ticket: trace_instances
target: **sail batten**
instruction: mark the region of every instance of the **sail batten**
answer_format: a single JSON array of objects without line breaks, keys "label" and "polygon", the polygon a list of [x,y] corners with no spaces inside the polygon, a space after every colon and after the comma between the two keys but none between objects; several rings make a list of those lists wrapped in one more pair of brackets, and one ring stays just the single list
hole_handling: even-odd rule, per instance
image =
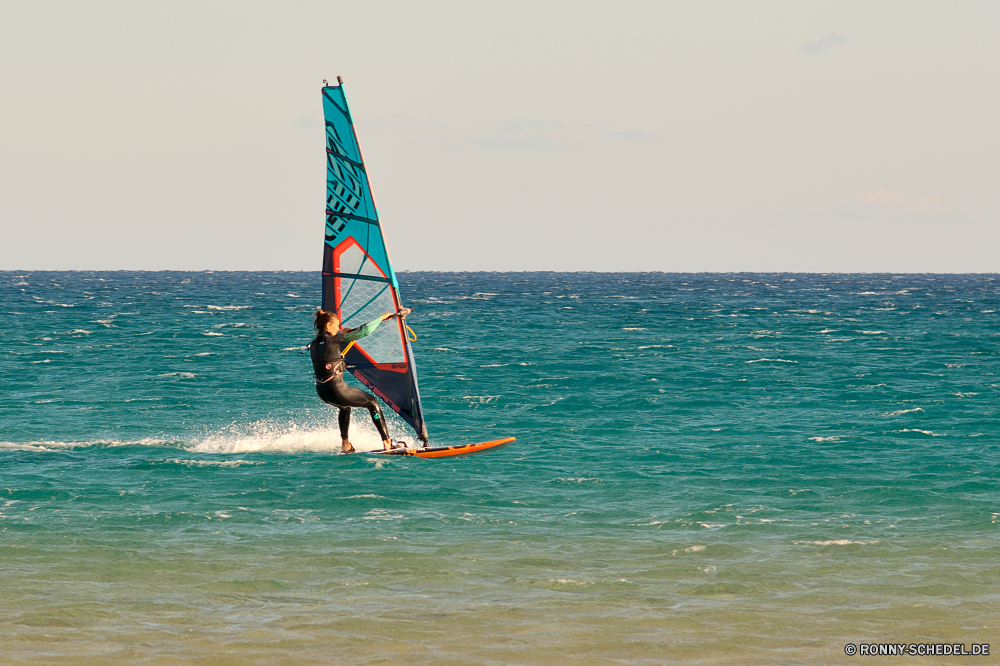
[{"label": "sail batten", "polygon": [[[327,164],[326,218],[322,272],[322,308],[336,312],[342,324],[360,325],[401,307],[398,286],[385,243],[365,164],[342,85],[323,87]],[[371,334],[355,343],[345,355],[349,371],[412,427],[420,440],[426,443],[427,433],[423,417],[412,350],[401,321],[392,320],[384,323]]]}]

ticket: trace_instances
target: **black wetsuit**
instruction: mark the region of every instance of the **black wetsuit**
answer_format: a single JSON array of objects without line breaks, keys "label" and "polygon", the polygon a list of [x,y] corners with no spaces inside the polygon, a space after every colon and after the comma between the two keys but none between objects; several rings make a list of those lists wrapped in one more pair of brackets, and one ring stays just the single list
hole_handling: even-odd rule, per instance
[{"label": "black wetsuit", "polygon": [[343,377],[347,365],[341,354],[341,345],[350,340],[358,339],[363,336],[357,334],[376,322],[352,331],[342,331],[335,335],[321,333],[310,343],[310,353],[317,382],[316,387],[319,397],[326,403],[339,408],[339,424],[342,439],[347,440],[348,435],[351,407],[367,408],[383,441],[390,439],[384,417],[376,398],[372,395],[346,384]]}]

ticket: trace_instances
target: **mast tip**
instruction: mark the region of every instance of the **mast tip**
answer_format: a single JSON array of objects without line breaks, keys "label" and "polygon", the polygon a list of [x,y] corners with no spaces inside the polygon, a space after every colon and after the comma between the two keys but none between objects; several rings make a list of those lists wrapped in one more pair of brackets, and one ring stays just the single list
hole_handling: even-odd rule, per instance
[{"label": "mast tip", "polygon": [[339,84],[342,85],[343,85],[343,81],[342,77],[338,75],[337,79]]}]

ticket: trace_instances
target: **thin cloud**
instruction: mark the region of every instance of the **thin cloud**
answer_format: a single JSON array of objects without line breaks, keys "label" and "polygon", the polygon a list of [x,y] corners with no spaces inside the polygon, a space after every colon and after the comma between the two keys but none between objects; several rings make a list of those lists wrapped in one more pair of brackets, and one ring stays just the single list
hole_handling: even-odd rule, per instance
[{"label": "thin cloud", "polygon": [[440,129],[443,124],[439,121],[394,114],[392,115],[374,115],[357,118],[357,123],[367,129],[383,131],[424,131]]},{"label": "thin cloud", "polygon": [[547,152],[575,150],[585,150],[611,146],[621,147],[636,146],[656,147],[664,143],[663,137],[656,133],[636,131],[613,131],[611,123],[597,122],[575,127],[553,122],[522,121],[511,121],[502,125],[496,133],[473,140],[473,143],[495,149]]},{"label": "thin cloud", "polygon": [[865,203],[872,205],[890,205],[901,204],[903,200],[903,194],[899,191],[890,191],[885,188],[880,189],[864,198]]},{"label": "thin cloud", "polygon": [[324,127],[325,121],[322,113],[318,112],[313,114],[303,117],[296,123],[296,127],[316,128],[320,127]]},{"label": "thin cloud", "polygon": [[946,213],[951,210],[941,197],[932,195],[915,197],[905,197],[901,191],[891,190],[881,188],[864,198],[864,203],[872,207],[883,209],[895,209],[905,211],[909,213],[928,214]]},{"label": "thin cloud", "polygon": [[917,212],[926,213],[942,213],[950,211],[950,207],[946,205],[941,197],[935,196],[925,196],[917,199],[911,204],[911,209]]},{"label": "thin cloud", "polygon": [[566,126],[556,123],[521,121],[506,123],[497,134],[480,140],[479,142],[492,148],[513,149],[523,149],[546,152],[557,150],[564,150],[573,144],[572,132]]},{"label": "thin cloud", "polygon": [[800,47],[801,52],[813,54],[825,51],[835,46],[845,43],[847,38],[837,33],[832,33],[823,38]]},{"label": "thin cloud", "polygon": [[612,132],[607,135],[612,139],[619,143],[634,143],[651,146],[659,146],[663,141],[662,137],[655,133],[639,132]]}]

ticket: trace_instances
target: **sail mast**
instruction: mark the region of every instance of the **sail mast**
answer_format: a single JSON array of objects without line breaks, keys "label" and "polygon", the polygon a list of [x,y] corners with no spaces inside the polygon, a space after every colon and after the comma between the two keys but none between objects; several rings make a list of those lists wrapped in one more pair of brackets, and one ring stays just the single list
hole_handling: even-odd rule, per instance
[{"label": "sail mast", "polygon": [[[396,312],[401,306],[398,283],[390,260],[362,152],[344,92],[342,78],[338,76],[338,86],[329,86],[325,80],[322,91],[325,122],[327,163],[327,198],[323,266],[323,309],[337,312],[343,325],[358,326],[386,312]],[[395,320],[392,325],[383,325],[370,336],[359,341],[345,354],[348,370],[413,427],[418,438],[426,444],[427,436],[420,401],[415,362],[403,320]]]}]

